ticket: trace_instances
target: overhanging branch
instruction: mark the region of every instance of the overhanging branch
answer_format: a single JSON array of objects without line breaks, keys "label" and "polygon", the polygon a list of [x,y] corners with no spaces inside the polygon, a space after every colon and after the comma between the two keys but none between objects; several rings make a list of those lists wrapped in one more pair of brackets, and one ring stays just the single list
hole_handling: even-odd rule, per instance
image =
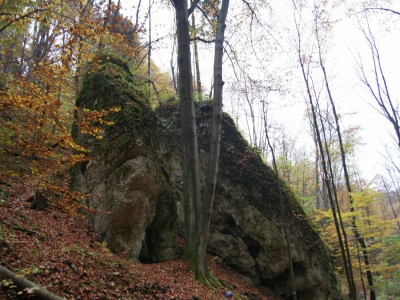
[{"label": "overhanging branch", "polygon": [[191,38],[190,41],[200,41],[204,43],[210,44],[215,42],[215,40],[206,40],[202,38],[198,37],[194,37],[196,38]]},{"label": "overhanging branch", "polygon": [[190,16],[193,12],[197,5],[200,1],[201,0],[196,0],[192,2],[191,6],[188,10],[188,16]]},{"label": "overhanging branch", "polygon": [[[31,15],[40,11],[47,11],[47,9],[34,9],[36,10],[27,13],[23,15],[18,17],[15,19],[11,21],[5,25],[0,29],[0,33],[4,30],[9,26],[14,23],[22,19],[30,16]],[[6,15],[6,13],[3,13],[3,15]]]},{"label": "overhanging branch", "polygon": [[379,7],[369,7],[371,8],[366,8],[361,11],[361,12],[365,12],[371,10],[380,10],[393,13],[399,15],[400,15],[400,12],[387,8]]}]

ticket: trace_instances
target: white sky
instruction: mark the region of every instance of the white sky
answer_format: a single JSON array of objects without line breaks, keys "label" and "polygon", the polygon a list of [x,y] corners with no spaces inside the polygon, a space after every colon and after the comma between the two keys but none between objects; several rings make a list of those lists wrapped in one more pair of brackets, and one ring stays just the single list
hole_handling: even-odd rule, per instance
[{"label": "white sky", "polygon": [[[368,67],[369,53],[361,33],[357,28],[357,16],[343,20],[333,25],[335,30],[330,45],[326,65],[330,83],[332,88],[338,111],[342,116],[343,126],[358,125],[363,128],[361,136],[365,146],[359,148],[358,159],[360,169],[364,178],[371,180],[377,172],[383,172],[379,151],[383,151],[383,143],[388,141],[389,123],[374,110],[369,104],[372,100],[370,96],[361,85],[356,76],[354,58],[359,52]],[[276,56],[270,55],[265,60],[265,67],[270,66],[283,76],[285,72],[291,71],[289,86],[292,92],[284,96],[275,97],[279,104],[285,103],[285,108],[279,106],[279,110],[272,109],[272,115],[299,137],[299,144],[303,142],[311,147],[312,143],[307,131],[308,127],[303,118],[305,108],[303,104],[303,97],[297,89],[304,87],[300,77],[300,70],[295,68],[289,69],[290,65],[296,63],[288,59],[297,53],[286,49],[282,52],[278,45],[269,40],[269,44],[264,46],[276,49]],[[385,73],[389,81],[389,86],[393,98],[399,101],[400,89],[400,26],[400,16],[387,12],[382,12],[378,14],[371,14],[372,29],[376,37],[381,54]],[[166,72],[170,72],[171,49],[173,44],[171,36],[175,29],[173,8],[165,1],[161,1],[162,5],[158,3],[153,4],[152,17],[152,39],[164,38],[153,47],[152,58],[159,67]],[[291,33],[289,23],[293,21],[291,9],[291,1],[271,1],[274,11],[278,12],[279,18],[271,18],[266,14],[258,17],[263,20],[268,19],[273,37],[283,45],[290,45],[281,39]],[[200,63],[202,70],[202,84],[208,94],[211,84],[213,47],[201,47]],[[231,44],[247,38],[249,27],[244,27],[242,32],[236,32],[228,36]],[[135,14],[136,9],[127,9],[132,5],[132,1],[126,0],[122,2],[124,15]],[[228,81],[232,72],[229,62],[225,62],[224,81]],[[400,12],[400,1],[395,1],[390,8]],[[232,18],[237,20],[240,12],[232,12],[228,16],[228,20]],[[142,11],[147,13],[148,1],[142,3]],[[248,40],[244,48],[236,47],[240,51],[246,52],[249,47]],[[240,7],[237,2],[231,1],[231,7]],[[256,63],[249,58],[247,63],[252,64]],[[287,28],[277,29],[284,23]],[[264,51],[260,49],[259,56]],[[260,73],[258,68],[254,73]]]}]

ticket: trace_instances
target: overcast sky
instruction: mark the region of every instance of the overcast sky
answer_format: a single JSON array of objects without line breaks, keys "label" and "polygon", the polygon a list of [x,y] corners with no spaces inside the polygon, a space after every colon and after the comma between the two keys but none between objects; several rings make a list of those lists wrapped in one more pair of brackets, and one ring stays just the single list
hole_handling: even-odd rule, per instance
[{"label": "overcast sky", "polygon": [[[360,31],[357,27],[357,17],[361,17],[365,14],[357,14],[349,18],[338,16],[339,21],[334,24],[326,63],[329,79],[337,106],[338,111],[342,115],[343,127],[357,125],[362,127],[361,137],[366,146],[359,147],[358,161],[363,177],[371,180],[377,172],[382,172],[381,164],[382,158],[378,152],[384,152],[383,143],[389,143],[388,132],[390,128],[389,123],[374,110],[369,103],[373,101],[357,78],[355,70],[355,58],[360,54],[367,67],[370,58],[368,49]],[[280,39],[283,34],[294,34],[289,30],[294,28],[293,21],[293,12],[291,1],[272,1],[274,17],[265,14],[258,18],[267,20],[265,24],[273,26],[269,34],[276,35],[268,38],[269,48],[277,49],[276,54],[267,56],[272,60],[264,62],[281,75],[288,71],[288,66],[292,64],[289,86],[293,92],[284,96],[276,95],[276,106],[271,115],[279,122],[284,123],[286,127],[299,137],[299,142],[311,145],[307,124],[303,119],[305,109],[303,95],[298,92],[302,87],[300,72],[293,59],[297,54],[289,49],[278,49],[283,45],[290,45]],[[394,99],[399,100],[400,90],[400,42],[399,29],[400,17],[385,11],[378,14],[370,14],[371,27],[377,39],[379,48],[381,52],[384,71],[389,81],[389,87]],[[155,3],[152,10],[152,40],[162,39],[153,46],[152,58],[159,67],[166,72],[170,72],[170,62],[173,43],[171,36],[175,30],[174,17],[174,11],[167,1],[162,1],[163,4]],[[207,94],[211,86],[212,74],[212,61],[213,49],[209,46],[201,46],[200,60],[202,72],[202,84]],[[224,65],[224,77],[226,81],[234,78],[230,64],[227,60]],[[124,15],[134,14],[136,9],[129,8],[133,2],[126,0],[122,2]],[[240,39],[233,34],[248,35],[249,27],[228,36],[232,44]],[[394,1],[390,8],[400,11],[400,1]],[[142,16],[148,9],[148,1],[142,3]],[[238,18],[239,13],[231,11],[227,18]],[[231,0],[231,7],[239,7],[235,3]],[[225,99],[225,107],[227,108],[229,99]],[[282,72],[277,68],[282,64]],[[285,104],[283,108],[277,104]],[[286,28],[279,29],[279,25]],[[243,48],[243,52],[249,49]]]}]

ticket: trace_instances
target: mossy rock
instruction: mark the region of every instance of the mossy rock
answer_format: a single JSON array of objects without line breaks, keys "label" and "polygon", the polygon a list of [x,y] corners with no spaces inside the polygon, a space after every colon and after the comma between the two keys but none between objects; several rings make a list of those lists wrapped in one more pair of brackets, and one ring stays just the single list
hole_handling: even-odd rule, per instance
[{"label": "mossy rock", "polygon": [[71,172],[71,185],[78,190],[99,195],[95,197],[87,197],[86,204],[95,211],[90,215],[100,240],[106,241],[110,250],[119,254],[126,253],[132,260],[142,259],[148,262],[156,262],[174,258],[176,232],[175,219],[176,211],[174,197],[168,184],[163,177],[157,155],[158,139],[157,118],[142,90],[141,84],[130,69],[126,61],[111,53],[103,53],[96,56],[86,69],[76,104],[79,110],[87,109],[99,111],[117,107],[122,108],[119,112],[107,115],[105,119],[113,122],[113,125],[92,124],[103,129],[102,139],[96,139],[87,134],[80,133],[78,125],[74,127],[73,136],[76,142],[90,150],[88,156],[89,162],[76,165]]},{"label": "mossy rock", "polygon": [[[286,221],[290,233],[293,250],[293,264],[296,271],[296,283],[300,286],[298,299],[333,299],[337,299],[338,292],[336,280],[328,253],[324,243],[288,185],[278,177],[272,168],[265,164],[257,150],[251,147],[237,129],[233,119],[224,112],[222,120],[222,136],[220,150],[219,167],[208,251],[221,258],[235,269],[256,281],[274,289],[288,300],[292,294],[286,243],[283,231],[284,222],[282,214],[279,187],[281,191]],[[212,117],[212,103],[208,101],[195,102],[198,141],[200,153],[200,166],[204,174],[209,147]],[[179,106],[168,102],[158,111],[161,121],[161,130],[169,135],[174,135],[175,140],[179,140],[180,124]]]},{"label": "mossy rock", "polygon": [[[81,109],[85,108],[91,110],[99,111],[117,107],[122,109],[118,112],[107,116],[103,119],[114,122],[112,126],[102,126],[105,132],[104,138],[99,142],[102,150],[107,152],[111,148],[126,149],[135,144],[150,146],[154,148],[157,140],[156,119],[148,100],[142,92],[141,86],[130,69],[128,63],[123,59],[115,55],[108,53],[103,53],[96,56],[88,67],[83,78],[82,86],[76,101],[76,106]],[[85,147],[85,137],[78,138],[79,133],[78,128],[74,125],[73,132],[73,136]],[[100,124],[93,124],[97,126]]]}]

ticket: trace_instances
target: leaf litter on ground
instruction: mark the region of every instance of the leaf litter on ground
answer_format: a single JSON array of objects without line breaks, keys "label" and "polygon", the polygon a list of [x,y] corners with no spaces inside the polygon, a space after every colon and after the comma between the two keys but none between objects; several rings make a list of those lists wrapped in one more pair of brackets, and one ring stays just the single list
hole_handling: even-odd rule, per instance
[{"label": "leaf litter on ground", "polygon": [[[208,271],[225,285],[209,288],[193,278],[187,263],[183,263],[179,256],[173,261],[151,264],[145,264],[129,260],[125,257],[110,253],[105,244],[97,241],[95,231],[87,218],[81,215],[72,215],[56,207],[51,207],[43,211],[31,209],[30,204],[23,201],[33,192],[16,186],[7,199],[0,202],[0,265],[66,299],[136,299],[187,300],[191,299],[214,300],[224,299],[223,294],[227,289],[232,290],[237,299],[272,300],[281,299],[268,288],[256,285],[223,263],[221,259],[207,255]],[[25,290],[19,295],[9,285],[0,289],[0,299],[31,299],[32,290]],[[183,246],[184,242],[182,238],[177,237],[178,245]]]}]

